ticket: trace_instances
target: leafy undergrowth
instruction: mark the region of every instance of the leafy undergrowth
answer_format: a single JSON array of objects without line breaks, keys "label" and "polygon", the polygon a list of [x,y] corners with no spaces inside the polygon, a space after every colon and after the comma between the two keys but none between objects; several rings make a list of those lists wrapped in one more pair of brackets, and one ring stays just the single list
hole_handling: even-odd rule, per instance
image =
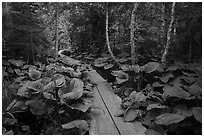
[{"label": "leafy undergrowth", "polygon": [[3,134],[43,134],[58,134],[56,135],[65,134],[88,134],[89,128],[89,120],[88,113],[91,108],[93,100],[93,90],[94,84],[91,83],[86,74],[91,68],[87,65],[83,64],[78,61],[63,55],[60,55],[60,57],[57,61],[53,61],[46,65],[40,62],[35,63],[35,65],[25,65],[25,61],[12,59],[10,60],[3,60],[3,112],[2,117],[3,121]]},{"label": "leafy undergrowth", "polygon": [[[99,69],[97,70],[106,71],[100,74],[105,77],[109,82],[113,81],[112,86],[116,94],[117,94],[121,97],[122,101],[121,107],[124,108],[124,112],[116,115],[123,118],[125,122],[129,122],[140,121],[148,130],[144,133],[148,135],[165,134],[171,135],[182,134],[188,134],[186,135],[195,134],[202,134],[202,71],[201,66],[196,63],[188,65],[176,62],[167,66],[164,66],[156,62],[149,62],[143,66],[135,65],[127,65],[128,60],[124,59],[118,60],[127,64],[122,65],[120,69],[116,69],[109,60],[111,58],[102,57],[95,60],[93,65]],[[110,73],[115,78],[110,80],[110,76],[105,76],[104,73]]]}]

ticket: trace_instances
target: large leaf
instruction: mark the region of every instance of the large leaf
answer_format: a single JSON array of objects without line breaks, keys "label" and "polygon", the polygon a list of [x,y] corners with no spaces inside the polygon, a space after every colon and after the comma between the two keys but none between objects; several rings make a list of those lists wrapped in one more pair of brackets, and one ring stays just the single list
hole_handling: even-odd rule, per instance
[{"label": "large leaf", "polygon": [[202,108],[200,107],[195,107],[194,109],[193,107],[193,112],[195,119],[201,123],[202,123]]},{"label": "large leaf", "polygon": [[89,126],[87,122],[88,121],[82,120],[75,120],[73,121],[62,125],[62,128],[67,129],[78,128],[80,130],[80,134],[83,134],[89,130]]},{"label": "large leaf", "polygon": [[176,97],[182,99],[186,99],[191,95],[189,93],[185,91],[181,88],[176,86],[170,86],[166,85],[163,89],[164,91],[162,95],[162,97],[165,101],[168,97]]},{"label": "large leaf", "polygon": [[18,96],[30,98],[30,96],[28,92],[28,90],[26,86],[22,86],[24,87],[20,87],[18,90],[17,94]]},{"label": "large leaf", "polygon": [[32,89],[34,92],[32,93],[40,93],[41,91],[41,94],[44,90],[45,89],[43,84],[42,84],[38,81],[33,81],[35,82],[30,82],[30,83],[27,87],[28,89]]},{"label": "large leaf", "polygon": [[187,89],[191,95],[197,96],[201,96],[202,94],[202,88],[196,84],[192,84],[194,85],[189,86]]},{"label": "large leaf", "polygon": [[183,105],[177,105],[177,106],[173,108],[174,113],[175,113],[182,116],[187,117],[189,117],[193,115],[192,108],[188,108],[187,106]]},{"label": "large leaf", "polygon": [[66,56],[65,55],[61,55],[61,58],[60,58],[63,63],[69,66],[78,65],[80,65],[80,61],[74,59]]},{"label": "large leaf", "polygon": [[16,99],[12,101],[9,105],[6,110],[8,111],[12,111],[12,112],[16,111],[28,109],[27,108],[26,104],[25,106],[25,101],[21,100],[16,100]]},{"label": "large leaf", "polygon": [[84,113],[92,106],[93,100],[92,98],[82,98],[81,101],[76,102],[68,106],[71,107],[73,109],[74,109],[84,112]]},{"label": "large leaf", "polygon": [[22,60],[16,60],[12,59],[7,61],[11,62],[10,63],[18,67],[24,66],[23,65],[25,62]]},{"label": "large leaf", "polygon": [[55,83],[56,85],[56,87],[61,87],[66,83],[65,78],[63,75],[59,74],[55,74],[54,77],[55,81],[53,81],[57,83]]},{"label": "large leaf", "polygon": [[24,76],[22,75],[26,74],[19,69],[14,69],[15,73],[20,76]]},{"label": "large leaf", "polygon": [[130,97],[132,103],[137,102],[145,102],[146,101],[146,97],[142,92],[138,92],[134,91],[130,94],[129,98]]},{"label": "large leaf", "polygon": [[113,67],[113,64],[105,64],[104,67],[105,70],[109,69]]},{"label": "large leaf", "polygon": [[41,72],[35,69],[29,69],[29,73],[28,73],[30,77],[32,80],[36,80],[40,78],[41,76]]},{"label": "large leaf", "polygon": [[185,119],[185,117],[177,114],[167,113],[165,114],[163,114],[157,117],[156,116],[155,122],[158,124],[165,125],[169,125],[175,123],[177,123]]},{"label": "large leaf", "polygon": [[161,81],[165,83],[166,83],[170,80],[169,79],[174,77],[175,76],[171,73],[167,73],[167,74],[161,77],[160,78]]},{"label": "large leaf", "polygon": [[67,100],[74,100],[72,99],[76,100],[80,98],[83,94],[83,89],[84,85],[83,81],[79,80],[81,79],[73,78],[70,83],[71,92],[67,93],[61,96],[63,97],[61,99],[66,101]]},{"label": "large leaf", "polygon": [[111,75],[112,74],[114,76],[116,76],[116,80],[117,84],[120,84],[124,82],[128,81],[129,77],[130,76],[126,73],[122,71],[112,71]]},{"label": "large leaf", "polygon": [[156,109],[163,109],[168,107],[163,105],[162,105],[158,103],[154,103],[156,104],[151,104],[147,106],[147,110]]},{"label": "large leaf", "polygon": [[122,58],[118,59],[118,62],[122,63],[127,62],[127,58]]},{"label": "large leaf", "polygon": [[32,99],[34,100],[30,100],[26,102],[26,105],[29,105],[30,107],[31,112],[35,115],[42,115],[46,113],[47,111],[47,107],[46,109],[45,102],[41,99]]},{"label": "large leaf", "polygon": [[190,85],[196,81],[197,80],[193,77],[182,76],[181,79],[187,83],[190,84]]},{"label": "large leaf", "polygon": [[102,58],[98,58],[94,60],[94,66],[99,67],[104,67],[107,63],[107,59],[109,58],[104,58],[106,57]]},{"label": "large leaf", "polygon": [[138,115],[139,114],[139,110],[134,108],[129,107],[129,109],[128,107],[124,113],[124,121],[127,122],[133,121]]},{"label": "large leaf", "polygon": [[145,67],[144,71],[147,73],[150,73],[156,71],[160,66],[161,65],[157,62],[148,62]]}]

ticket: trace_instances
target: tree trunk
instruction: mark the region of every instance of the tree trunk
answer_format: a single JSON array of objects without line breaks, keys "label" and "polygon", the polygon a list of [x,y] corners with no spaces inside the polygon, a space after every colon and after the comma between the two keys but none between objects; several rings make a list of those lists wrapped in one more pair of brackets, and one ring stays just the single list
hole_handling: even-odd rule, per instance
[{"label": "tree trunk", "polygon": [[136,47],[134,38],[135,26],[135,14],[134,14],[138,7],[139,3],[135,2],[137,3],[134,3],[134,7],[131,14],[131,18],[130,31],[130,35],[131,47],[131,51],[132,65],[135,65],[135,61],[136,55],[135,51]]},{"label": "tree trunk", "polygon": [[121,65],[116,59],[114,56],[110,46],[109,38],[108,33],[108,6],[106,6],[106,39],[108,51],[111,56],[111,57],[120,68],[121,66]]},{"label": "tree trunk", "polygon": [[167,34],[167,39],[165,48],[164,52],[162,56],[161,62],[163,63],[161,64],[165,64],[166,62],[166,57],[168,53],[169,45],[170,45],[171,35],[172,27],[174,20],[175,6],[176,2],[173,2],[172,5],[171,15],[171,19]]},{"label": "tree trunk", "polygon": [[55,36],[56,34],[55,43],[55,60],[59,59],[58,58],[58,36],[59,38],[58,33],[59,35],[58,30],[59,32],[58,28],[59,14],[59,8],[58,10],[59,6],[58,8],[58,3],[56,3],[56,13],[55,26]]},{"label": "tree trunk", "polygon": [[[161,31],[162,32],[161,39],[161,44],[162,48],[165,48],[165,23],[166,25],[165,16],[165,2],[162,2],[162,7],[161,8],[162,12],[162,16],[161,19],[162,17]],[[161,50],[161,55],[163,53]]]}]

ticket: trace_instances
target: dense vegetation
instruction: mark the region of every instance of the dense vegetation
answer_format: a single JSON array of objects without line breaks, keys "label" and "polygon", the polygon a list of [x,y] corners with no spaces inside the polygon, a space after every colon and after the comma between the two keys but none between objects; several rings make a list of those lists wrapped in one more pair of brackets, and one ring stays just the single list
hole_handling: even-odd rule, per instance
[{"label": "dense vegetation", "polygon": [[202,3],[191,3],[177,2],[169,3],[159,2],[155,3],[149,2],[132,2],[91,3],[87,2],[83,3],[60,3],[21,2],[17,3],[6,2],[2,4],[2,83],[2,103],[3,134],[89,134],[90,109],[101,109],[92,105],[93,99],[93,88],[95,85],[86,76],[87,71],[94,69],[106,79],[112,86],[116,94],[120,96],[122,100],[121,106],[125,112],[117,115],[124,118],[124,122],[129,122],[140,121],[147,130],[145,134],[202,134],[202,66],[201,62],[202,52]]}]

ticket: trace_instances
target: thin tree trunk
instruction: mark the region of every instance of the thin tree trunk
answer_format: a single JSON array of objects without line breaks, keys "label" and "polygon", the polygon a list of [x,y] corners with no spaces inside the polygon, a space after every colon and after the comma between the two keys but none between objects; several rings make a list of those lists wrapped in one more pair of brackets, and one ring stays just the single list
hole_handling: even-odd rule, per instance
[{"label": "thin tree trunk", "polygon": [[109,38],[108,33],[108,6],[106,6],[106,38],[107,46],[109,53],[111,56],[111,57],[120,68],[121,66],[121,65],[116,59],[114,56],[110,46]]},{"label": "thin tree trunk", "polygon": [[162,56],[161,62],[163,63],[161,64],[165,64],[166,62],[166,57],[168,53],[169,45],[170,45],[171,35],[172,27],[174,20],[175,6],[176,2],[173,2],[172,5],[171,15],[171,19],[169,27],[167,34],[167,39],[165,48],[164,52]]},{"label": "thin tree trunk", "polygon": [[58,41],[59,33],[57,32],[59,32],[58,28],[59,14],[59,8],[58,10],[59,6],[58,8],[58,3],[56,3],[56,13],[55,26],[55,36],[56,34],[55,43],[55,60],[59,59],[58,58]]},{"label": "thin tree trunk", "polygon": [[138,7],[139,3],[135,2],[137,3],[134,3],[134,7],[131,14],[131,18],[130,31],[130,35],[131,47],[131,51],[132,65],[136,65],[135,64],[136,52],[135,54],[136,47],[134,37],[135,39],[134,35],[135,29],[135,14],[134,14]]},{"label": "thin tree trunk", "polygon": [[[162,31],[161,40],[161,45],[164,49],[165,45],[165,23],[166,25],[165,16],[165,2],[162,2],[162,10],[161,8],[162,12],[162,18],[161,16],[162,20],[161,31]],[[162,50],[161,53],[163,53]]]}]

